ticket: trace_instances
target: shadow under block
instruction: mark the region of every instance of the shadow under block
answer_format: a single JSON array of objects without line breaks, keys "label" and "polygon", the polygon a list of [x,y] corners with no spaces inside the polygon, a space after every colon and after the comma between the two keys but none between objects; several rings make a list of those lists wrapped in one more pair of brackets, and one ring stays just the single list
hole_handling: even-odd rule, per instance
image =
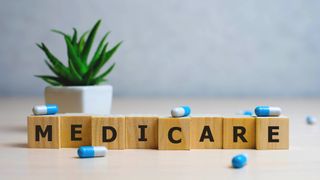
[{"label": "shadow under block", "polygon": [[222,149],[222,138],[223,132],[222,127],[223,123],[223,119],[222,117],[214,116],[192,116],[190,122],[190,143],[191,149]]},{"label": "shadow under block", "polygon": [[129,149],[157,149],[158,147],[158,117],[154,116],[127,116],[126,119],[126,148]]},{"label": "shadow under block", "polygon": [[289,149],[289,119],[286,117],[257,117],[256,120],[256,129],[257,127],[256,134],[256,148],[260,150],[273,149]]},{"label": "shadow under block", "polygon": [[223,122],[223,148],[226,149],[255,149],[256,147],[256,122],[255,117],[247,116],[237,116],[233,117],[224,117]]},{"label": "shadow under block", "polygon": [[159,118],[158,127],[159,125],[158,132],[158,149],[163,150],[190,150],[190,118],[186,117],[187,118],[173,118],[170,117],[166,118]]},{"label": "shadow under block", "polygon": [[33,148],[60,148],[61,144],[60,135],[60,117],[58,116],[30,116],[29,115],[27,124],[28,134],[28,147]]},{"label": "shadow under block", "polygon": [[93,116],[91,122],[92,120],[92,145],[95,146],[104,146],[108,148],[109,149],[125,149],[125,117],[123,116]]},{"label": "shadow under block", "polygon": [[71,116],[60,116],[61,125],[60,128],[61,143],[61,147],[65,148],[66,147],[78,148],[78,147],[82,146],[91,145],[91,116],[73,116],[69,115]]}]

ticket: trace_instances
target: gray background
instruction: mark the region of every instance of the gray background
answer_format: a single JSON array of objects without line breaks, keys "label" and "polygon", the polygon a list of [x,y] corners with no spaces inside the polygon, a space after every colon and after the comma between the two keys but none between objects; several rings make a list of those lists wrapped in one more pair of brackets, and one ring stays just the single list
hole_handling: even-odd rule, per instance
[{"label": "gray background", "polygon": [[41,0],[15,1],[1,1],[0,7],[0,96],[11,96],[41,95],[46,84],[39,79],[32,77],[36,74],[46,74],[50,73],[43,60],[46,56],[35,46],[35,42],[45,42],[54,53],[62,59],[66,59],[65,45],[63,39],[49,30],[54,28],[71,33],[73,27],[77,27],[82,32],[90,28],[100,17],[103,21],[97,38],[101,38],[104,32],[111,30],[110,40],[113,44],[121,40],[125,42],[113,59],[118,64],[109,78],[109,83],[113,85],[117,96],[277,96],[320,96],[320,63],[319,59],[320,51],[320,1],[314,0],[307,1],[303,0],[233,1],[225,0],[221,1],[205,0],[200,1],[184,0],[162,0],[158,1],[146,0],[83,1],[75,0],[65,0],[45,1]]}]

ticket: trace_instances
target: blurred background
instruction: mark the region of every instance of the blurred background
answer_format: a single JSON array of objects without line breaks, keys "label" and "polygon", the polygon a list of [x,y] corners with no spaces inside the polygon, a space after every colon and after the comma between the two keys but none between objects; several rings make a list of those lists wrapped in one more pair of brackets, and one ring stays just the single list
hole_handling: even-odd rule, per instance
[{"label": "blurred background", "polygon": [[66,50],[63,38],[51,32],[50,29],[58,29],[72,34],[72,28],[76,27],[82,32],[89,30],[98,19],[103,20],[96,39],[101,39],[105,32],[110,31],[109,41],[114,44],[122,39],[124,43],[111,60],[117,63],[116,67],[109,77],[109,84],[113,85],[115,95],[119,97],[138,97],[142,96],[151,97],[258,97],[307,97],[320,96],[320,28],[319,13],[320,1],[284,0],[257,1],[253,0],[243,1],[225,1],[205,0],[200,1],[184,0],[163,0],[159,1],[141,0],[118,0],[102,1],[95,0],[85,1],[73,0],[65,1],[61,0],[49,1],[36,0],[22,1],[9,1],[1,0],[0,17],[0,96],[42,96],[44,88],[47,84],[33,75],[40,74],[51,74],[44,62],[45,56],[35,43],[44,42],[54,54],[66,62]]}]

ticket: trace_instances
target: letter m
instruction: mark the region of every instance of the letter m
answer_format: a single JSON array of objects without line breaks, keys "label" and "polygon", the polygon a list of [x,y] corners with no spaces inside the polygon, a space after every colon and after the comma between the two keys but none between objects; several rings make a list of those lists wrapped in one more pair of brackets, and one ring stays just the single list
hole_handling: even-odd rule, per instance
[{"label": "letter m", "polygon": [[45,128],[45,130],[42,129],[40,125],[36,125],[35,128],[35,139],[36,141],[40,141],[40,136],[44,138],[45,137],[48,135],[48,141],[52,141],[52,125],[47,125]]}]

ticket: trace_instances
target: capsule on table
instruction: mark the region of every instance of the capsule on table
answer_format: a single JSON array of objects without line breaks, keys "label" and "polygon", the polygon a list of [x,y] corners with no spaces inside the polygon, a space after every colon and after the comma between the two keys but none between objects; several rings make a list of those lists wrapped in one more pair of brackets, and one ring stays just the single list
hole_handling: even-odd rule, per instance
[{"label": "capsule on table", "polygon": [[234,156],[232,159],[232,167],[235,168],[240,168],[244,167],[247,163],[247,155],[245,154],[241,154]]},{"label": "capsule on table", "polygon": [[58,106],[54,104],[48,104],[44,105],[38,105],[33,107],[33,111],[34,115],[52,115],[57,113],[58,111]]},{"label": "capsule on table", "polygon": [[191,111],[190,107],[188,106],[180,106],[182,107],[178,107],[171,110],[171,113],[172,117],[184,117],[190,115]]},{"label": "capsule on table", "polygon": [[259,117],[277,116],[280,116],[281,112],[281,108],[277,107],[265,106],[257,106],[255,109],[255,114]]},{"label": "capsule on table", "polygon": [[101,157],[105,156],[107,151],[106,147],[102,146],[83,146],[79,147],[79,148],[77,152],[78,152],[78,156],[81,158],[88,158],[97,157]]},{"label": "capsule on table", "polygon": [[316,117],[312,116],[307,116],[306,120],[308,124],[310,124],[311,125],[316,123],[317,119]]}]

